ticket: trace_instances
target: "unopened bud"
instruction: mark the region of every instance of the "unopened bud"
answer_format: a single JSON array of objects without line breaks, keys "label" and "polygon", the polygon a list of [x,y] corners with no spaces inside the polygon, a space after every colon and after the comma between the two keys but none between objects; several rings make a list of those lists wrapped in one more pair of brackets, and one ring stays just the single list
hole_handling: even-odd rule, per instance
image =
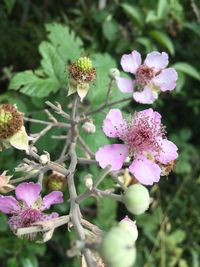
[{"label": "unopened bud", "polygon": [[127,215],[124,219],[119,222],[119,227],[121,227],[123,229],[128,231],[128,232],[132,237],[133,242],[135,242],[137,240],[138,236],[138,232],[136,224],[136,222],[131,220]]},{"label": "unopened bud", "polygon": [[42,154],[39,158],[39,160],[42,165],[46,165],[50,160],[49,156],[46,154]]},{"label": "unopened bud", "polygon": [[120,76],[120,71],[116,68],[111,68],[109,71],[109,76],[111,79],[115,79],[116,77]]},{"label": "unopened bud", "polygon": [[82,127],[82,128],[86,133],[91,134],[95,133],[96,131],[96,126],[91,122],[85,122]]},{"label": "unopened bud", "polygon": [[139,184],[135,184],[126,189],[123,199],[125,205],[129,212],[134,213],[132,214],[138,215],[144,213],[149,207],[151,201],[148,190],[143,185]]},{"label": "unopened bud", "polygon": [[136,258],[136,250],[131,235],[125,230],[120,227],[114,227],[108,233],[107,232],[103,238],[101,245],[101,255],[106,264],[110,267],[129,267],[133,266],[134,263]]},{"label": "unopened bud", "polygon": [[90,190],[93,188],[93,182],[92,175],[91,174],[87,174],[84,178],[84,182],[86,187]]}]

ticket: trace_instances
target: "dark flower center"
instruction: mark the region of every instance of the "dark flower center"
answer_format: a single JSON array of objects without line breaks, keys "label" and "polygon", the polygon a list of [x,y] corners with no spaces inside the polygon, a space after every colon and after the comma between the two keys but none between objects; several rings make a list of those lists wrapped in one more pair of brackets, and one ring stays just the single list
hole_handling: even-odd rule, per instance
[{"label": "dark flower center", "polygon": [[147,85],[154,76],[154,72],[153,68],[151,68],[145,65],[140,65],[136,72],[135,76],[136,80],[136,84],[139,85],[143,86]]}]

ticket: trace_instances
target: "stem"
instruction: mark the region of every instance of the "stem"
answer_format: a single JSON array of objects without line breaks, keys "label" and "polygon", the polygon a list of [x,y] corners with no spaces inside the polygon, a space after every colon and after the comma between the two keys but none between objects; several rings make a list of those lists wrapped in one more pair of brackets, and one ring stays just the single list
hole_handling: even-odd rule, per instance
[{"label": "stem", "polygon": [[132,97],[126,97],[128,98],[123,98],[123,99],[111,102],[106,104],[106,103],[101,106],[98,108],[85,114],[87,116],[95,114],[101,111],[105,108],[108,107],[124,102],[132,100]]}]

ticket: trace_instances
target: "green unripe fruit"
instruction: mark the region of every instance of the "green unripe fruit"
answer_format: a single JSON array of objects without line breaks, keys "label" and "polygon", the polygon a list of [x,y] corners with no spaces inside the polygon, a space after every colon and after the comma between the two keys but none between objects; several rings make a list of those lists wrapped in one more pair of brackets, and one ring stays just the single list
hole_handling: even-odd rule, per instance
[{"label": "green unripe fruit", "polygon": [[108,233],[107,232],[103,238],[101,245],[101,250],[100,252],[103,259],[108,267],[132,267],[135,261],[136,257],[136,251],[133,240],[129,233],[125,230],[119,227],[113,227]]},{"label": "green unripe fruit", "polygon": [[7,112],[2,109],[0,111],[0,126],[3,126],[9,123],[9,122],[12,118],[12,114],[9,112]]},{"label": "green unripe fruit", "polygon": [[92,61],[87,57],[82,57],[78,59],[76,63],[76,66],[82,70],[83,71],[88,71],[92,69],[93,68],[92,63]]},{"label": "green unripe fruit", "polygon": [[131,186],[125,191],[123,198],[123,201],[128,211],[135,215],[138,215],[143,213],[149,208],[150,202],[150,198],[148,190],[142,185],[140,184],[135,184]]},{"label": "green unripe fruit", "polygon": [[126,216],[124,219],[119,222],[119,227],[122,229],[126,230],[131,236],[133,242],[135,242],[137,240],[138,236],[138,232],[137,227],[135,222],[128,218],[130,217]]}]

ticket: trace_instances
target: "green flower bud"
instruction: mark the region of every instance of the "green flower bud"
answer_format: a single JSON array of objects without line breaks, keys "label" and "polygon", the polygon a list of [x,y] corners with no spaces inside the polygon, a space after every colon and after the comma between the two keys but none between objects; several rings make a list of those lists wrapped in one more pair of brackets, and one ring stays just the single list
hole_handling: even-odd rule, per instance
[{"label": "green flower bud", "polygon": [[83,71],[87,71],[92,70],[93,66],[92,65],[92,61],[87,57],[81,57],[75,62],[77,63],[75,63],[77,67],[81,69]]},{"label": "green flower bud", "polygon": [[101,245],[100,252],[103,259],[107,265],[105,266],[112,267],[132,267],[135,261],[136,257],[136,250],[131,235],[125,230],[119,227],[113,227],[108,233],[107,232],[103,238]]},{"label": "green flower bud", "polygon": [[149,208],[150,202],[150,198],[148,190],[142,185],[140,184],[134,184],[127,189],[124,194],[123,201],[125,205],[129,212],[134,213],[132,214],[138,215],[143,213]]},{"label": "green flower bud", "polygon": [[86,133],[91,134],[95,133],[96,131],[96,126],[92,123],[94,122],[85,122],[82,127],[82,128]]},{"label": "green flower bud", "polygon": [[128,231],[128,232],[131,236],[132,237],[132,241],[135,242],[137,240],[138,236],[138,232],[137,227],[135,221],[132,221],[127,215],[124,219],[119,222],[119,227],[127,231]]},{"label": "green flower bud", "polygon": [[111,68],[109,71],[109,76],[111,79],[115,79],[116,77],[120,76],[120,71],[116,68]]}]

